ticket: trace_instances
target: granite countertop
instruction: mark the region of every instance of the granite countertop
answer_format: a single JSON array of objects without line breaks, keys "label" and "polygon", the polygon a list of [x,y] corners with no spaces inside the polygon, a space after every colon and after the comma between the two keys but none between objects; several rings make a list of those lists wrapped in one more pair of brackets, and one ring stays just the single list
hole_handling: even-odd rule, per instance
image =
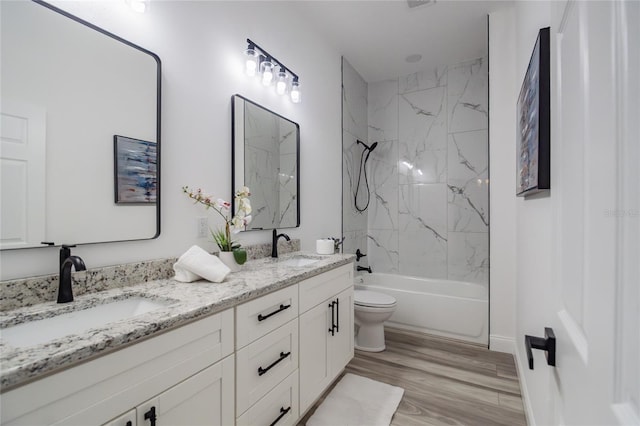
[{"label": "granite countertop", "polygon": [[[320,255],[304,252],[296,252],[282,255],[278,259],[266,258],[249,261],[238,272],[230,273],[222,283],[212,283],[205,281],[184,283],[169,279],[155,280],[131,286],[112,289],[78,296],[72,303],[59,305],[53,301],[0,313],[0,328],[49,317],[76,310],[80,307],[87,308],[114,300],[140,296],[169,305],[153,311],[127,319],[109,323],[106,327],[94,328],[82,333],[65,336],[40,345],[18,348],[8,345],[0,335],[0,386],[3,391],[25,384],[49,373],[73,366],[77,363],[102,355],[126,345],[235,306],[268,293],[288,286],[310,277],[354,261],[354,255],[348,254]],[[298,267],[283,265],[282,261],[299,256],[319,259],[316,263]]]}]

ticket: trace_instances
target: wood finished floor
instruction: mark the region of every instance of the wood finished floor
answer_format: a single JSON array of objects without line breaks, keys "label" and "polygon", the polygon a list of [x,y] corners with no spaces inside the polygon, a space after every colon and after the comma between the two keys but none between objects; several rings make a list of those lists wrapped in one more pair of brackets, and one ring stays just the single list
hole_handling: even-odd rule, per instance
[{"label": "wood finished floor", "polygon": [[[387,350],[378,354],[356,351],[355,357],[347,366],[344,373],[352,373],[404,388],[405,392],[391,423],[394,426],[435,425],[507,425],[511,426],[526,425],[517,373],[513,357],[509,354],[493,352],[478,346],[402,330],[386,328]],[[303,426],[316,408],[324,400],[324,396],[299,424]]]}]

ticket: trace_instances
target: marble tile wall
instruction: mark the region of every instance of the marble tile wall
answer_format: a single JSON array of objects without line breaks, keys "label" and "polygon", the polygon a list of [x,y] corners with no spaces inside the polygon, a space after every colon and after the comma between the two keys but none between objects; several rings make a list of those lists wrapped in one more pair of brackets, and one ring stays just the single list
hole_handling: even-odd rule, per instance
[{"label": "marble tile wall", "polygon": [[[343,249],[344,253],[355,253],[359,247],[362,252],[366,252],[367,242],[368,214],[371,208],[361,212],[356,209],[355,197],[363,146],[357,144],[357,140],[368,142],[367,113],[368,115],[367,105],[368,101],[367,84],[359,73],[343,58],[343,80],[342,84],[343,108],[343,163],[342,168],[343,180],[343,234],[344,238]],[[360,189],[357,193],[357,205],[362,208],[368,203],[364,176],[361,176]],[[366,267],[368,257],[364,257],[358,264]],[[369,202],[371,206],[374,202],[372,193]]]},{"label": "marble tile wall", "polygon": [[[367,258],[374,271],[424,277],[488,283],[488,106],[487,91],[488,73],[486,57],[450,66],[443,66],[391,80],[367,84],[368,143],[379,142],[368,163],[372,198],[367,217]],[[350,176],[353,160],[362,150],[345,143],[345,180]],[[345,127],[345,134],[351,134],[349,127]],[[349,117],[356,117],[352,109]]]}]

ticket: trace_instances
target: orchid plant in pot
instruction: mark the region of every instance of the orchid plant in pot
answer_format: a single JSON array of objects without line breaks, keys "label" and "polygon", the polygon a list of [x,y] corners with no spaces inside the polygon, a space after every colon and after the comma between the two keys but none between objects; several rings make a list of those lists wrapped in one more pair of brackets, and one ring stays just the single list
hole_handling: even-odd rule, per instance
[{"label": "orchid plant in pot", "polygon": [[231,204],[223,199],[216,199],[203,193],[201,189],[193,190],[186,185],[182,189],[185,194],[197,204],[202,204],[207,209],[213,209],[223,218],[225,223],[224,228],[216,230],[210,230],[213,240],[218,246],[220,250],[219,258],[233,271],[239,269],[239,265],[243,264],[246,260],[246,253],[239,244],[232,239],[232,234],[236,234],[246,227],[251,221],[251,206],[249,198],[250,194],[249,188],[243,187],[235,193],[236,214],[231,218]]}]

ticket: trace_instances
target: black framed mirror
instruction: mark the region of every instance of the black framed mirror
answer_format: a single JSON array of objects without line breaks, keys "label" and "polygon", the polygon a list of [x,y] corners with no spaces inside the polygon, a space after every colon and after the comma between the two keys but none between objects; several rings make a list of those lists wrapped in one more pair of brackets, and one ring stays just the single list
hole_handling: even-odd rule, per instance
[{"label": "black framed mirror", "polygon": [[[0,1],[1,78],[2,154],[0,166],[2,174],[2,215],[0,249],[20,249],[65,244],[84,244],[157,238],[160,233],[160,132],[161,64],[158,55],[40,0]],[[147,149],[144,155],[124,149],[118,152],[114,142],[115,135],[143,142]],[[115,202],[114,191],[121,189],[120,198],[131,202]],[[143,190],[146,196],[135,196]],[[119,154],[120,168],[116,163]]]},{"label": "black framed mirror", "polygon": [[298,124],[239,95],[233,95],[232,100],[232,193],[242,186],[248,186],[251,192],[252,220],[245,230],[292,228],[300,226],[300,194],[299,175],[300,128]]}]

